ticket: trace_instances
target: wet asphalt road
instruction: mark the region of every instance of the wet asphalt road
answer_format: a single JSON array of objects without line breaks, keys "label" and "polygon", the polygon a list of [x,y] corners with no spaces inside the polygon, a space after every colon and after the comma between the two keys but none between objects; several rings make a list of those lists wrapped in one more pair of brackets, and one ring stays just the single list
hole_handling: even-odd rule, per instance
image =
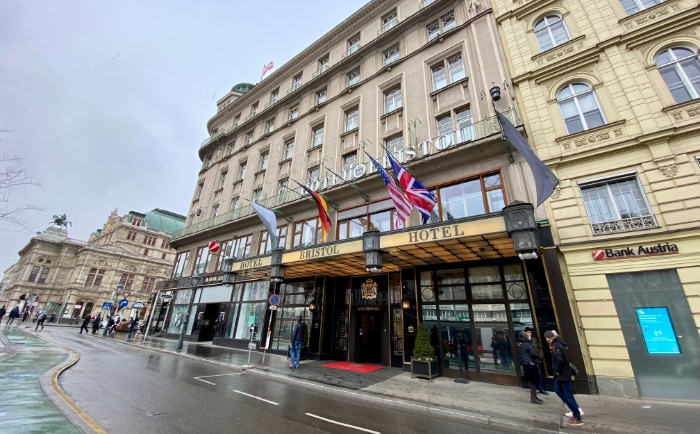
[{"label": "wet asphalt road", "polygon": [[60,384],[66,394],[104,429],[111,433],[145,432],[150,433],[190,433],[194,432],[241,433],[300,433],[321,432],[344,433],[374,432],[383,433],[494,433],[501,432],[477,426],[467,426],[467,422],[357,398],[351,396],[302,387],[208,363],[79,334],[73,329],[54,330],[50,338],[80,353],[80,361],[60,376]]}]

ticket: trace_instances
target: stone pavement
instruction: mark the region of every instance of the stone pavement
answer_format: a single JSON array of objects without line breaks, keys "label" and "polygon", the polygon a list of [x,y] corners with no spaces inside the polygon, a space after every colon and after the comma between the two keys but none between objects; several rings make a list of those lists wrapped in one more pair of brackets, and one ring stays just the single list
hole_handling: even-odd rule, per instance
[{"label": "stone pavement", "polygon": [[[327,391],[349,395],[356,399],[378,400],[391,405],[407,406],[422,411],[462,418],[469,421],[511,431],[541,433],[577,432],[596,433],[697,433],[700,402],[659,401],[617,398],[594,395],[575,395],[580,406],[585,412],[583,427],[568,427],[563,412],[568,411],[552,391],[548,396],[538,395],[546,402],[542,406],[529,404],[529,390],[511,386],[503,386],[472,381],[467,384],[455,383],[452,378],[439,377],[431,381],[412,378],[410,374],[399,369],[386,367],[367,374],[357,373],[321,367],[328,361],[302,361],[298,370],[289,370],[286,357],[275,354],[265,354],[253,351],[249,363],[255,367],[246,369],[248,373],[277,379],[309,387],[323,388]],[[248,364],[248,351],[215,346],[210,343],[184,342],[180,355],[238,369]],[[142,334],[127,342],[126,333],[118,333],[104,338],[164,352],[177,353],[175,340],[149,337],[144,344]]]}]

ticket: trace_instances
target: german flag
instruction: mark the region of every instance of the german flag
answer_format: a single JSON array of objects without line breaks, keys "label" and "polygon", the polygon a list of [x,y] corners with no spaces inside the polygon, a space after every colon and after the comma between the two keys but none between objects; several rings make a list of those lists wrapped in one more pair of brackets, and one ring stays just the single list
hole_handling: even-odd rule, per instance
[{"label": "german flag", "polygon": [[327,235],[330,230],[331,223],[330,218],[328,212],[328,207],[325,200],[317,193],[313,191],[307,187],[295,181],[300,187],[311,195],[318,208],[319,218],[321,223],[322,235],[322,240],[320,241],[325,241]]}]

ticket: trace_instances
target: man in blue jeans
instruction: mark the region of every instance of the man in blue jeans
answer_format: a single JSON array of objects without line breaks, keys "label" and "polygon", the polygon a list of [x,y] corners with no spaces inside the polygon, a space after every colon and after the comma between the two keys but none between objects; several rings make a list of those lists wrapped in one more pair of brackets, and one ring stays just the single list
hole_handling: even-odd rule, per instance
[{"label": "man in blue jeans", "polygon": [[302,321],[302,316],[299,315],[297,323],[292,334],[290,338],[291,345],[290,354],[290,364],[289,369],[293,368],[298,369],[299,365],[299,361],[301,348],[305,329],[305,325]]},{"label": "man in blue jeans", "polygon": [[552,331],[546,331],[544,336],[550,346],[552,357],[552,369],[554,373],[554,391],[564,403],[571,410],[572,415],[567,424],[574,426],[582,426],[581,413],[574,397],[572,383],[572,374],[568,355],[565,342],[556,334]]}]

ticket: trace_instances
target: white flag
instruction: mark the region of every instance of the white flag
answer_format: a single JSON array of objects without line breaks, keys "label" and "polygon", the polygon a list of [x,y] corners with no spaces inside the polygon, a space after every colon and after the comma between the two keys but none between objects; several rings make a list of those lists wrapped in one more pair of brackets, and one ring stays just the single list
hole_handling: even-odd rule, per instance
[{"label": "white flag", "polygon": [[268,232],[269,238],[271,241],[271,246],[272,250],[277,249],[279,241],[276,232],[276,217],[273,211],[255,203],[256,202],[250,202]]}]

